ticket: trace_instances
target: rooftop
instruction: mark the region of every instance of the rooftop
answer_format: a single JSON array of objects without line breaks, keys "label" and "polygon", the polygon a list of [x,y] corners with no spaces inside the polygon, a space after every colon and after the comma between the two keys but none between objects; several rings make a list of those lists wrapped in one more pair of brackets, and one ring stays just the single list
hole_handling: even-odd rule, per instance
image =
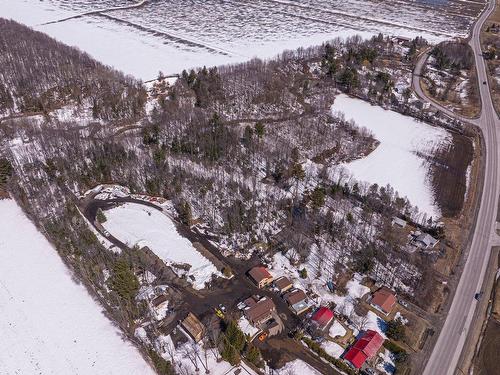
[{"label": "rooftop", "polygon": [[371,302],[374,306],[375,305],[381,308],[385,313],[389,313],[392,309],[396,301],[395,293],[386,287],[382,287],[374,293]]},{"label": "rooftop", "polygon": [[288,287],[293,285],[292,283],[287,277],[283,276],[275,280],[274,283],[277,288],[281,290],[285,289]]},{"label": "rooftop", "polygon": [[255,304],[248,308],[244,312],[246,317],[252,322],[258,322],[267,319],[272,312],[277,308],[274,303],[271,299],[266,297],[261,299]]},{"label": "rooftop", "polygon": [[262,266],[259,266],[252,268],[248,273],[250,277],[258,283],[259,283],[263,280],[270,278],[272,278],[272,276],[266,268]]},{"label": "rooftop", "polygon": [[334,315],[334,314],[331,310],[326,307],[323,306],[318,309],[313,315],[311,319],[321,326],[323,327],[329,324],[329,322],[333,319]]},{"label": "rooftop", "polygon": [[294,305],[298,303],[307,299],[307,297],[304,291],[300,289],[296,289],[292,291],[291,291],[286,294],[285,294],[284,298],[290,305]]},{"label": "rooftop", "polygon": [[204,330],[204,326],[203,325],[200,321],[194,314],[190,312],[187,316],[182,322],[182,325],[185,330],[187,330],[190,335],[197,341],[199,341],[200,340]]}]

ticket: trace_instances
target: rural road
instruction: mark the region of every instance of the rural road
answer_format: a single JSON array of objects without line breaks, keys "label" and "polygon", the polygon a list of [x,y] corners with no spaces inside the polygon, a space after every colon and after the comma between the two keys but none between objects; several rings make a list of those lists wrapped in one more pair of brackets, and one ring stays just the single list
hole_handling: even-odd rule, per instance
[{"label": "rural road", "polygon": [[495,7],[495,0],[489,0],[487,6],[475,24],[472,33],[469,43],[474,53],[479,85],[482,108],[480,116],[476,119],[470,120],[464,119],[430,100],[422,91],[419,82],[419,73],[425,60],[424,55],[417,65],[413,79],[414,87],[418,95],[427,100],[441,111],[451,116],[479,126],[483,133],[485,145],[485,175],[483,190],[477,219],[468,256],[446,319],[423,374],[428,375],[451,375],[455,373],[469,331],[473,325],[473,318],[478,302],[474,299],[474,295],[481,290],[491,252],[492,245],[499,243],[495,232],[496,226],[496,216],[499,192],[499,170],[500,158],[498,145],[500,122],[494,108],[488,84],[487,69],[482,54],[480,42],[480,34],[482,26]]}]

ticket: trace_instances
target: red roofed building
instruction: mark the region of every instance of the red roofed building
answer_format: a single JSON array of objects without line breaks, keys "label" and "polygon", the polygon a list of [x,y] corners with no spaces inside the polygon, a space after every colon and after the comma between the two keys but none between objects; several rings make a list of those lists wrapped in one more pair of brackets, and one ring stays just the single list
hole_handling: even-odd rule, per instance
[{"label": "red roofed building", "polygon": [[353,347],[344,355],[344,359],[350,362],[350,364],[356,368],[357,369],[361,368],[365,362],[368,358],[364,352],[362,351]]},{"label": "red roofed building", "polygon": [[391,312],[396,302],[396,298],[395,294],[391,290],[386,287],[382,287],[374,293],[371,301],[370,302],[372,306],[373,306],[387,315]]},{"label": "red roofed building", "polygon": [[344,359],[348,361],[351,365],[358,369],[362,367],[366,360],[375,357],[377,353],[380,349],[384,342],[384,338],[377,332],[372,330],[367,330],[361,338],[356,341],[356,342],[349,350],[344,356]]},{"label": "red roofed building", "polygon": [[333,312],[329,309],[325,307],[320,307],[313,315],[311,319],[313,322],[317,324],[319,329],[324,330],[330,323],[333,320],[334,316]]}]

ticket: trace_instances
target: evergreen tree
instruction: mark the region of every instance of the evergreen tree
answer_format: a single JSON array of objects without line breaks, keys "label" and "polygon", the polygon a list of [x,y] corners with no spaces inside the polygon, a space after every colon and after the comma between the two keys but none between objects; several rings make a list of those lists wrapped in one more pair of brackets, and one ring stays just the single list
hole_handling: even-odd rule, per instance
[{"label": "evergreen tree", "polygon": [[122,298],[126,300],[132,300],[136,295],[139,288],[139,283],[136,277],[128,263],[125,259],[121,258],[116,261],[114,265],[112,274],[109,280],[110,288],[118,294]]},{"label": "evergreen tree", "polygon": [[262,139],[265,134],[265,127],[263,123],[259,121],[255,124],[255,132],[258,138],[261,139]]},{"label": "evergreen tree", "polygon": [[103,212],[101,208],[100,207],[97,211],[96,218],[97,222],[101,224],[107,221],[106,217]]}]

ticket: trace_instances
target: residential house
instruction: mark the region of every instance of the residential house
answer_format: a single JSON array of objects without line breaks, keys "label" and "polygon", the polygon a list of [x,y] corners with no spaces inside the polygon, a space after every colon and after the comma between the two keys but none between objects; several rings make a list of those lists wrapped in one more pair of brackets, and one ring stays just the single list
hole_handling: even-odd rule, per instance
[{"label": "residential house", "polygon": [[278,290],[280,293],[284,293],[291,289],[293,286],[292,282],[287,278],[288,277],[283,276],[275,280],[274,281],[274,285]]},{"label": "residential house", "polygon": [[357,369],[361,368],[368,359],[374,358],[382,346],[385,339],[377,332],[372,330],[367,330],[355,343],[346,353],[343,358],[352,366]]},{"label": "residential house", "polygon": [[422,249],[431,249],[435,247],[435,246],[439,241],[430,235],[426,233],[420,233],[414,237],[413,241],[416,246],[421,248]]},{"label": "residential house", "polygon": [[248,273],[248,274],[254,283],[260,288],[262,288],[266,286],[271,284],[273,282],[273,278],[271,274],[269,272],[266,267],[260,266],[259,266],[252,268]]},{"label": "residential house", "polygon": [[182,328],[184,328],[191,337],[197,342],[201,341],[203,337],[205,331],[205,327],[200,321],[194,314],[190,312],[187,316],[181,323]]},{"label": "residential house", "polygon": [[370,300],[370,304],[378,310],[382,312],[387,315],[390,314],[393,308],[396,303],[396,297],[395,293],[386,287],[382,287],[375,292]]},{"label": "residential house", "polygon": [[329,308],[322,306],[312,315],[311,320],[314,326],[321,331],[324,331],[333,320],[334,318],[334,314]]},{"label": "residential house", "polygon": [[307,296],[303,290],[298,289],[294,289],[286,294],[283,297],[294,313],[298,315],[304,312],[309,309],[309,306]]},{"label": "residential house", "polygon": [[404,220],[395,216],[392,220],[392,226],[396,226],[401,228],[405,228],[407,224],[408,223]]},{"label": "residential house", "polygon": [[[249,299],[245,300],[245,304],[247,304],[247,308],[243,311],[245,316],[254,326],[258,326],[268,321],[273,318],[273,314],[276,310],[276,307],[274,303],[270,298],[266,297],[261,298],[257,300],[257,297],[252,297]],[[254,302],[250,302],[251,299]],[[249,302],[249,304],[246,303]]]}]

